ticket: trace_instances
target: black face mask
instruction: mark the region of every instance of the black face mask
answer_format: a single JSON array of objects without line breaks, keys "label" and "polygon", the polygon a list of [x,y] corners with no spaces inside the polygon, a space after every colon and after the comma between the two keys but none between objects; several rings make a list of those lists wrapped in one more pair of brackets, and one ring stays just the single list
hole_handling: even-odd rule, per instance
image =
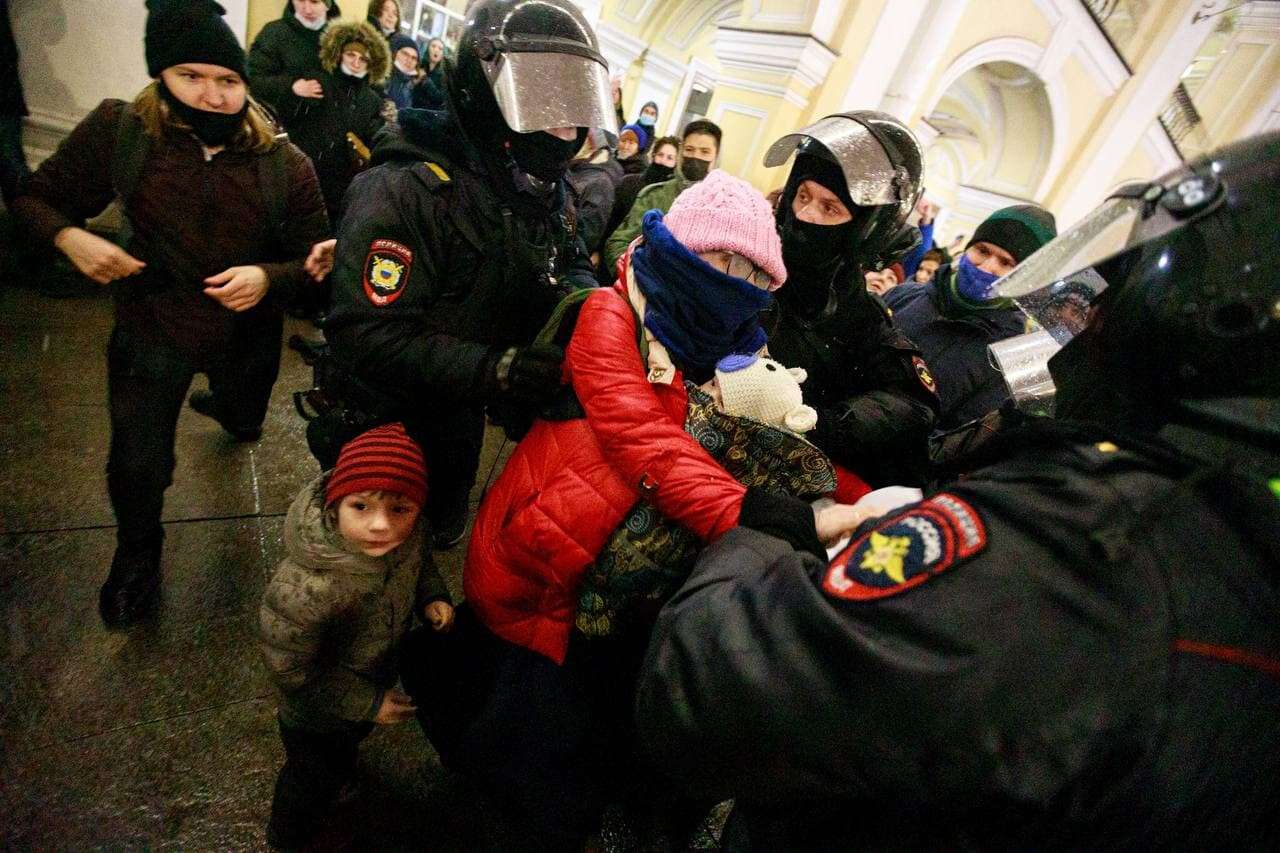
[{"label": "black face mask", "polygon": [[567,166],[581,147],[587,132],[585,128],[579,128],[574,139],[566,141],[542,131],[512,134],[509,150],[517,166],[528,175],[547,183],[554,183],[564,176]]},{"label": "black face mask", "polygon": [[239,112],[230,114],[200,110],[185,104],[175,96],[161,80],[158,88],[162,97],[176,118],[191,127],[196,136],[206,145],[212,147],[224,146],[231,140],[242,125],[248,109],[248,100]]},{"label": "black face mask", "polygon": [[685,158],[680,165],[681,174],[688,180],[694,182],[700,181],[705,178],[709,171],[711,166],[710,162],[694,158]]},{"label": "black face mask", "polygon": [[800,221],[788,208],[783,217],[780,232],[782,243],[784,262],[789,270],[804,271],[812,278],[821,278],[827,283],[841,264],[850,258],[857,234],[857,227],[855,219],[839,225],[827,226]]},{"label": "black face mask", "polygon": [[645,183],[655,183],[665,181],[671,178],[674,172],[674,167],[663,165],[656,163],[650,163],[646,168],[643,173]]}]

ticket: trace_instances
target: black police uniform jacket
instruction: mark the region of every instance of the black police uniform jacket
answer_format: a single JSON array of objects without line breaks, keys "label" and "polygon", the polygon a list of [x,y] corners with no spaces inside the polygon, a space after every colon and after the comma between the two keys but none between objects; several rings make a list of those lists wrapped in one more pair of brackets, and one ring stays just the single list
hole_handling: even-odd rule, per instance
[{"label": "black police uniform jacket", "polygon": [[332,272],[333,304],[324,330],[337,358],[346,366],[363,393],[375,396],[379,408],[428,414],[434,402],[482,403],[486,370],[493,349],[530,344],[557,304],[569,291],[595,285],[590,263],[573,226],[573,210],[562,184],[549,200],[500,195],[478,156],[448,113],[407,110],[400,113],[401,132],[381,135],[370,169],[356,177],[346,197]]},{"label": "black police uniform jacket", "polygon": [[927,477],[927,442],[940,406],[933,379],[919,349],[894,326],[884,305],[866,290],[859,273],[856,279],[841,271],[827,294],[826,304],[806,311],[788,287],[780,289],[762,318],[771,356],[789,367],[803,367],[808,375],[803,387],[805,402],[819,410],[818,428],[807,437],[836,462],[852,471],[874,487],[897,484],[922,484]]},{"label": "black police uniform jacket", "polygon": [[[867,526],[828,564],[759,532],[737,528],[706,550],[686,585],[662,610],[641,675],[638,700],[640,734],[658,765],[698,796],[735,797],[742,812],[727,835],[754,849],[1153,848],[1277,849],[1280,839],[1280,478],[1280,453],[1256,450],[1263,464],[1249,471],[1229,442],[1190,430],[1191,443],[1226,462],[1187,467],[1175,452],[1127,447],[1124,441],[1018,438],[1013,456]],[[1270,427],[1270,448],[1280,447],[1280,418]]]}]

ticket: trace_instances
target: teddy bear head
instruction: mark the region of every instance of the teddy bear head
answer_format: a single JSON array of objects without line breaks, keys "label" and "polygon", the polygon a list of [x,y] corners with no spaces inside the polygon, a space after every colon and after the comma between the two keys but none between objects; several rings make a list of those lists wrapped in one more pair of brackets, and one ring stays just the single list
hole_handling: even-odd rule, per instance
[{"label": "teddy bear head", "polygon": [[817,422],[817,413],[813,408],[804,404],[800,385],[808,376],[802,368],[787,368],[771,358],[755,355],[731,355],[720,360],[716,366],[716,382],[719,389],[724,412],[734,416],[747,417],[765,424],[799,434],[813,429]]}]

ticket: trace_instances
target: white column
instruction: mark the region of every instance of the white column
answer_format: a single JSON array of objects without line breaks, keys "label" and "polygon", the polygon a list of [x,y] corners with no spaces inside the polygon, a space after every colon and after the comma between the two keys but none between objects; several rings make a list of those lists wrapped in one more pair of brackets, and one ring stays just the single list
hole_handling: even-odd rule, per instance
[{"label": "white column", "polygon": [[1180,9],[1181,23],[1153,61],[1129,85],[1133,87],[1118,119],[1113,123],[1101,144],[1090,152],[1088,162],[1082,163],[1072,182],[1072,190],[1057,207],[1059,226],[1064,227],[1079,220],[1101,201],[1115,172],[1116,164],[1124,162],[1146,132],[1176,86],[1182,73],[1216,23],[1217,18],[1207,18],[1193,24],[1193,9],[1188,4]]},{"label": "white column", "polygon": [[633,64],[643,53],[647,46],[646,43],[608,24],[599,24],[595,29],[601,52],[608,62],[610,75],[616,77],[624,76]]},{"label": "white column", "polygon": [[[905,43],[905,52],[880,102],[880,109],[906,121],[917,108],[929,82],[935,76],[947,46],[968,5],[968,0],[935,0],[927,4],[927,13],[920,20],[914,32]],[[976,14],[980,6],[974,6]]]},{"label": "white column", "polygon": [[841,110],[879,109],[896,69],[903,60],[917,57],[910,41],[930,5],[929,0],[887,0],[876,25],[870,41],[850,79],[850,83],[841,105]]}]

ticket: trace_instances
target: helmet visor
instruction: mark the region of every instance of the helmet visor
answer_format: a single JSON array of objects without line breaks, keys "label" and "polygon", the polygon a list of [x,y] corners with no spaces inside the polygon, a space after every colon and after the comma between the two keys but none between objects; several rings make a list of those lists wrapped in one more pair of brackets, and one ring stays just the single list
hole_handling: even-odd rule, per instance
[{"label": "helmet visor", "polygon": [[1142,216],[1143,201],[1139,198],[1111,198],[1092,214],[1033,254],[996,284],[996,295],[1011,299],[1059,344],[1065,344],[1083,329],[1087,321],[1089,307],[1117,275],[1131,237]]},{"label": "helmet visor", "polygon": [[618,131],[607,69],[602,63],[582,55],[547,51],[527,52],[503,51],[495,63],[487,67],[495,97],[504,119],[513,130],[523,133],[566,127],[601,128],[609,135],[611,145],[616,145]]},{"label": "helmet visor", "polygon": [[860,207],[902,203],[912,191],[911,180],[892,165],[889,156],[875,136],[864,124],[845,116],[835,115],[826,117],[801,130],[781,137],[765,152],[764,165],[771,167],[784,165],[794,152],[809,139],[821,144],[840,164],[851,200]]}]

